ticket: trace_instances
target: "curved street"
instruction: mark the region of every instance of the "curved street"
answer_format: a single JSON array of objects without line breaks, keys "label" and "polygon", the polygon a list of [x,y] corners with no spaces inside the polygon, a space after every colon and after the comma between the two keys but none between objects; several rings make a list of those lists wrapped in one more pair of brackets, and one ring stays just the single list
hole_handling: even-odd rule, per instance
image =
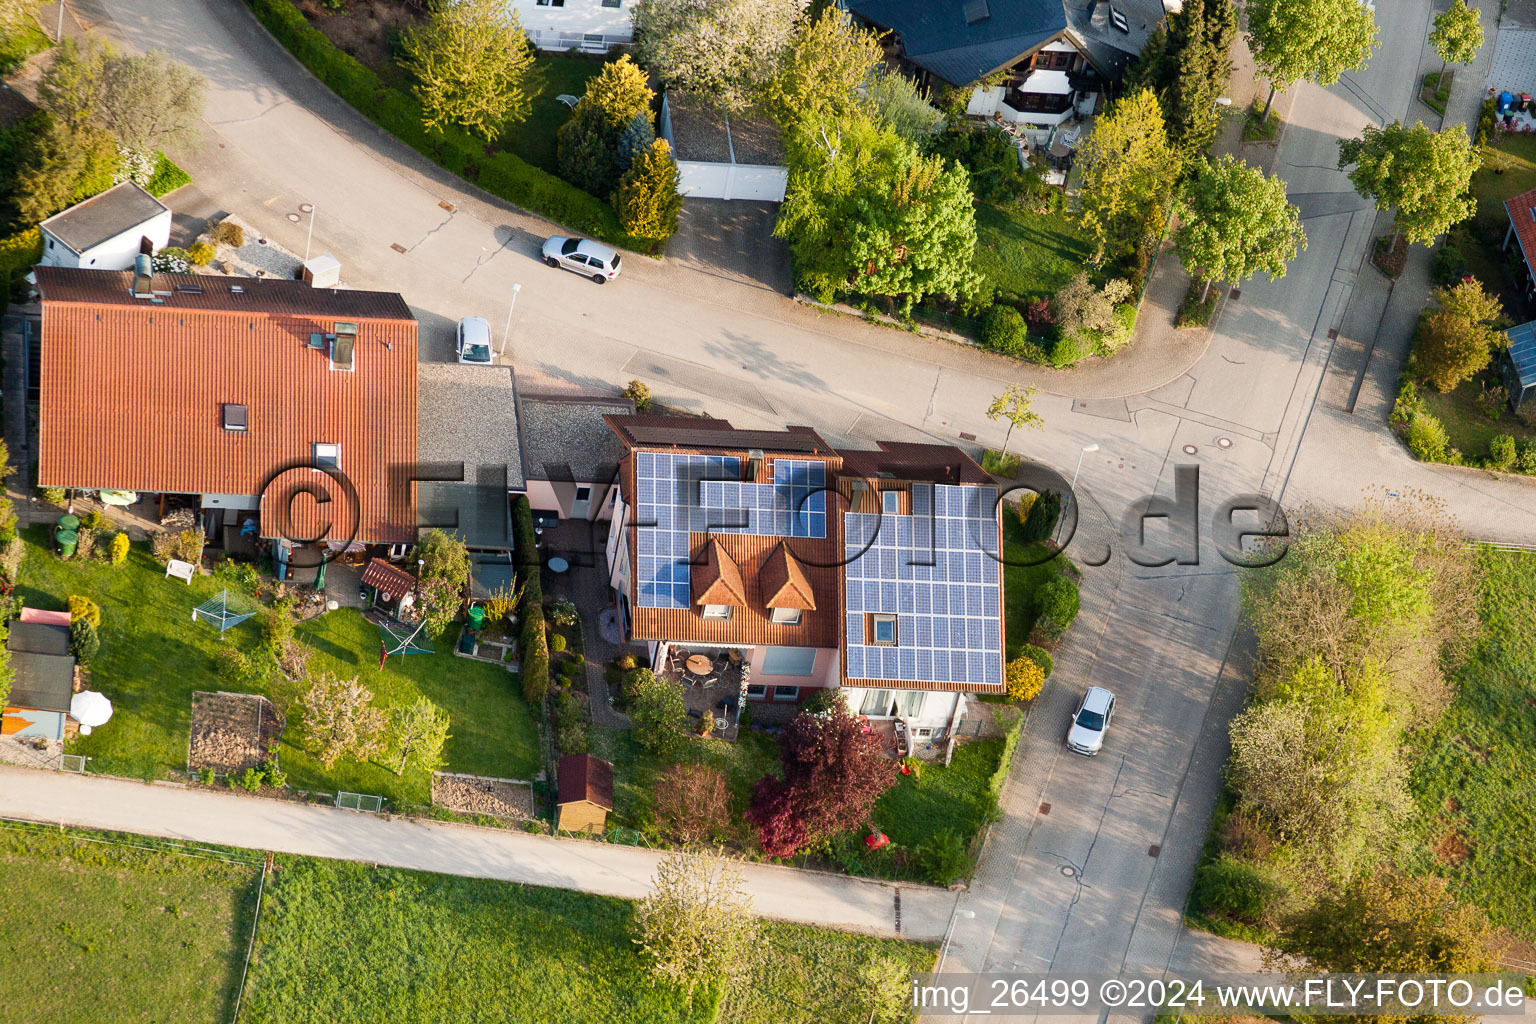
[{"label": "curved street", "polygon": [[[1205,541],[1200,564],[1144,569],[1125,560],[1116,531],[1123,511],[1142,495],[1172,495],[1175,464],[1199,465],[1202,515],[1237,493],[1266,493],[1288,506],[1354,504],[1367,484],[1419,489],[1446,500],[1471,537],[1536,545],[1536,488],[1530,480],[1414,463],[1384,425],[1408,333],[1427,294],[1427,252],[1416,250],[1404,277],[1390,293],[1364,255],[1386,223],[1336,168],[1337,142],[1369,123],[1434,116],[1411,99],[1420,73],[1436,60],[1381,60],[1327,90],[1300,85],[1272,164],[1304,214],[1309,246],[1281,281],[1251,281],[1224,307],[1203,355],[1172,348],[1129,379],[1093,369],[1079,390],[1071,374],[1032,375],[1030,368],[962,346],[817,312],[751,280],[692,261],[629,258],[621,281],[605,288],[538,263],[537,246],[555,228],[472,189],[383,134],[321,86],[263,31],[240,0],[86,0],[79,16],[134,48],[162,47],[210,80],[203,145],[175,157],[195,178],[195,214],[235,213],[290,249],[304,251],[306,226],[286,219],[304,201],[317,205],[313,251],[337,254],[348,284],[402,291],[421,319],[424,358],[447,361],[453,321],[482,314],[500,329],[514,282],[522,284],[508,351],[520,372],[615,388],[642,377],[665,402],[726,417],[745,427],[810,424],[835,443],[876,439],[1002,442],[1003,428],[983,415],[990,398],[1013,380],[1038,380],[1047,430],[1018,442],[1030,457],[1069,473],[1085,444],[1100,446],[1082,462],[1083,528],[1071,555],[1089,565],[1114,546],[1102,568],[1085,568],[1083,611],[1034,710],[996,828],[955,930],[949,969],[1111,971],[1253,964],[1253,949],[1184,932],[1180,917],[1226,757],[1226,727],[1247,686],[1234,573]],[[1064,755],[1059,734],[1077,694],[1090,682],[1118,693],[1117,737],[1101,758]],[[1384,54],[1420,53],[1432,11],[1429,0],[1400,0],[1381,21]],[[1474,118],[1495,40],[1496,5],[1482,4],[1490,31],[1479,64],[1457,79],[1447,122]]]}]

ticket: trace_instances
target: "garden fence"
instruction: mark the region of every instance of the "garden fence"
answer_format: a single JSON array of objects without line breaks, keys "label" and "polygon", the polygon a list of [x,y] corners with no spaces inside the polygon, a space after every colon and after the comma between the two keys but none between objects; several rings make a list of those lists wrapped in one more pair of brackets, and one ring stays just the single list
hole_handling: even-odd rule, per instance
[{"label": "garden fence", "polygon": [[62,754],[60,763],[59,770],[79,774],[84,774],[86,769],[86,759],[84,755],[70,754]]},{"label": "garden fence", "polygon": [[58,835],[74,840],[150,852],[167,853],[253,867],[263,862],[263,853],[192,842],[186,842],[143,835],[130,835],[108,832],[96,832],[55,823],[0,817],[0,828],[23,832]]},{"label": "garden fence", "polygon": [[342,809],[371,813],[382,813],[383,797],[376,795],[371,795],[339,791],[336,796],[335,806]]}]

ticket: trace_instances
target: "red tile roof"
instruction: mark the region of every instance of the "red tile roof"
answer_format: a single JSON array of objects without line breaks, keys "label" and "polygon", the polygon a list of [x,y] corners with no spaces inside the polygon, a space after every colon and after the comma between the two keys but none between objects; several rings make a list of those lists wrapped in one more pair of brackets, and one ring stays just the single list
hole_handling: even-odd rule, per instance
[{"label": "red tile roof", "polygon": [[[36,272],[43,301],[39,482],[44,486],[194,494],[262,495],[262,535],[405,543],[416,537],[411,488],[391,484],[389,468],[415,463],[417,438],[417,325],[400,295],[311,288],[300,282],[185,275],[155,278],[154,287],[173,286],[160,302],[131,298],[129,273],[39,267]],[[332,332],[338,321],[358,324],[352,371],[332,370],[328,351],[308,347],[311,334]],[[340,445],[340,470],[355,489],[355,504],[334,477],[311,470],[314,443]],[[246,406],[245,431],[223,430],[222,406]],[[305,487],[325,490],[328,504],[301,492]],[[269,484],[282,466],[296,467]]]},{"label": "red tile roof", "polygon": [[693,599],[696,606],[715,605],[741,606],[747,603],[741,573],[737,564],[716,539],[706,542],[703,561],[691,575]]},{"label": "red tile roof", "polygon": [[588,754],[577,754],[562,757],[558,764],[558,787],[557,804],[566,804],[585,800],[611,811],[613,807],[613,764]]},{"label": "red tile roof", "polygon": [[785,542],[781,541],[766,557],[758,574],[762,604],[769,609],[781,609],[815,610],[816,606],[814,592],[802,566],[794,556]]},{"label": "red tile roof", "polygon": [[1520,244],[1524,258],[1532,271],[1536,273],[1536,188],[1505,200],[1506,211]]},{"label": "red tile roof", "polygon": [[387,600],[398,600],[412,591],[417,580],[410,573],[380,558],[372,558],[369,562],[361,577],[362,584],[378,589]]}]

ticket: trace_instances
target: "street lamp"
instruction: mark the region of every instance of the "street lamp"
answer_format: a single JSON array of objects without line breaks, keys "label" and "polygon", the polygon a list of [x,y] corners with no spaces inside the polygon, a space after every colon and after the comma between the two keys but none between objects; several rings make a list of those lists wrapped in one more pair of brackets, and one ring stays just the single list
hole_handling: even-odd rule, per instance
[{"label": "street lamp", "polygon": [[512,287],[512,297],[509,307],[504,333],[503,344],[496,354],[499,356],[504,353],[507,344],[509,340],[510,330],[511,323],[516,300],[521,288],[521,283],[514,283]]},{"label": "street lamp", "polygon": [[55,43],[61,43],[63,38],[64,22],[65,13],[67,4],[64,0],[59,0],[59,5],[58,22],[55,40]]},{"label": "street lamp", "polygon": [[1093,443],[1082,447],[1071,485],[1075,489],[1076,484],[1084,457],[1087,453],[1099,451],[1099,444]]},{"label": "street lamp", "polygon": [[974,919],[975,915],[974,911],[960,909],[957,898],[956,907],[951,917],[941,949],[941,956],[935,969],[935,975],[942,972],[955,925],[958,918]]},{"label": "street lamp", "polygon": [[418,558],[418,574],[415,587],[416,595],[415,597],[416,615],[421,616],[420,593],[420,584],[425,562],[423,558]]},{"label": "street lamp", "polygon": [[316,204],[309,203],[305,203],[300,206],[301,211],[307,211],[309,215],[309,222],[306,240],[306,245],[304,258],[304,262],[307,263],[309,259],[316,209]]}]

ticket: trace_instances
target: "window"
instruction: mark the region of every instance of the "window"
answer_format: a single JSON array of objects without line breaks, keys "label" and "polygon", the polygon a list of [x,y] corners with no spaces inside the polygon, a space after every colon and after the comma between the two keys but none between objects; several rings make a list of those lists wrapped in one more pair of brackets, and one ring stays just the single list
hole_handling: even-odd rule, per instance
[{"label": "window", "polygon": [[887,515],[898,515],[900,507],[900,492],[895,490],[887,490],[881,492],[882,509],[882,514]]},{"label": "window", "polygon": [[771,610],[771,622],[775,624],[788,625],[798,625],[801,621],[802,613],[801,609],[783,608],[776,608]]},{"label": "window", "polygon": [[605,8],[619,8],[621,5],[621,0],[602,0],[602,6]]},{"label": "window", "polygon": [[896,616],[888,614],[876,614],[872,616],[871,643],[878,645],[895,645],[897,641],[897,623]]},{"label": "window", "polygon": [[903,692],[901,700],[901,714],[906,717],[916,717],[921,711],[924,701],[925,695],[924,691],[914,691]]},{"label": "window", "polygon": [[243,404],[226,403],[222,405],[222,426],[224,430],[242,432],[247,430],[247,407]]},{"label": "window", "polygon": [[327,443],[314,443],[313,448],[313,462],[317,469],[329,468],[340,469],[340,445]]},{"label": "window", "polygon": [[798,700],[799,692],[799,686],[775,686],[773,690],[773,700],[778,701],[794,701]]},{"label": "window", "polygon": [[889,716],[892,712],[891,691],[884,689],[871,689],[866,691],[858,712],[864,716],[880,717]]},{"label": "window", "polygon": [[763,684],[749,684],[747,688],[747,695],[748,699],[765,699],[767,695],[767,687]]},{"label": "window", "polygon": [[706,619],[725,620],[730,620],[732,616],[732,606],[728,605],[703,605],[702,617]]},{"label": "window", "polygon": [[564,6],[564,0],[536,0],[536,6],[551,6],[559,8]]},{"label": "window", "polygon": [[355,344],[358,331],[357,324],[338,322],[335,326],[335,334],[328,336],[331,342],[331,369],[351,371],[354,367]]},{"label": "window", "polygon": [[916,736],[920,738],[926,738],[931,736],[932,732],[931,728],[924,727],[916,729]]},{"label": "window", "polygon": [[47,248],[51,251],[54,247],[54,241],[51,237],[47,241]]},{"label": "window", "polygon": [[590,486],[577,486],[575,497],[577,501],[586,501],[590,500],[591,494],[591,490]]},{"label": "window", "polygon": [[768,647],[765,651],[760,673],[766,676],[795,677],[807,677],[813,673],[816,659],[816,649],[795,647]]}]

